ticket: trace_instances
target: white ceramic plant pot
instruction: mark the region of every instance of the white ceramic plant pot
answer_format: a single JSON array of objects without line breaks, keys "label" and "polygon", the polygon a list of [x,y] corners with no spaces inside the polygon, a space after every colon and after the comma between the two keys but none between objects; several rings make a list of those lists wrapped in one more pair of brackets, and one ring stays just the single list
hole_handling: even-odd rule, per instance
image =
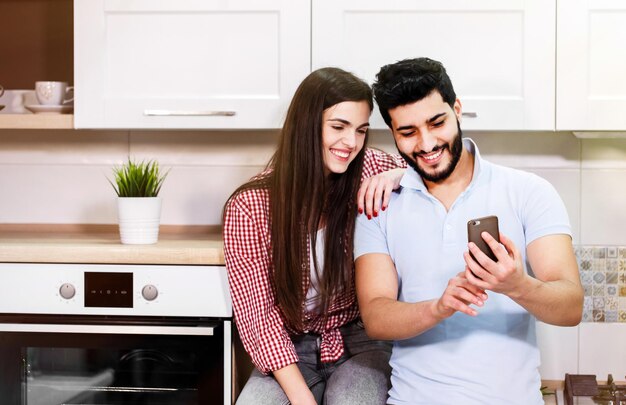
[{"label": "white ceramic plant pot", "polygon": [[152,244],[156,243],[158,239],[162,197],[118,197],[118,220],[121,243],[126,244]]}]

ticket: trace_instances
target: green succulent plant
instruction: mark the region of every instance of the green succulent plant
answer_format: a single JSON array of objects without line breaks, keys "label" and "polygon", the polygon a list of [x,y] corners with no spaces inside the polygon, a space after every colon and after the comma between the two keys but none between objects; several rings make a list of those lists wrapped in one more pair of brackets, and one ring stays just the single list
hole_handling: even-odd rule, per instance
[{"label": "green succulent plant", "polygon": [[157,196],[166,177],[170,170],[164,173],[160,170],[158,162],[151,160],[147,162],[144,161],[137,163],[129,159],[128,162],[119,167],[113,168],[114,177],[115,183],[108,179],[119,197],[155,197]]}]

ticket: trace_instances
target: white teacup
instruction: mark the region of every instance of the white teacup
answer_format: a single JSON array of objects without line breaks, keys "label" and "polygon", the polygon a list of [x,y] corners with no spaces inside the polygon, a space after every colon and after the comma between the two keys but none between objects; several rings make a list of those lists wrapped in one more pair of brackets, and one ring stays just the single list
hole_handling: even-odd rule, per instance
[{"label": "white teacup", "polygon": [[38,102],[34,90],[21,90],[23,89],[14,90],[6,89],[3,95],[0,95],[0,104],[5,106],[0,112],[0,114],[14,114],[31,113],[25,107],[25,105],[38,104]]},{"label": "white teacup", "polygon": [[45,105],[59,105],[66,104],[72,101],[74,96],[68,97],[68,93],[73,92],[73,87],[68,86],[68,82],[48,81],[37,81],[35,84],[36,97],[40,104]]}]

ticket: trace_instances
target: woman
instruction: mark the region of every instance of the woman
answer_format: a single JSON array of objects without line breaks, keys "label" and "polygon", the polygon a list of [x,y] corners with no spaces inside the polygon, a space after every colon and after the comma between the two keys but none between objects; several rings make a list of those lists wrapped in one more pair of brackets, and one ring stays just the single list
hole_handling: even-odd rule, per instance
[{"label": "woman", "polygon": [[[323,402],[327,404],[384,404],[387,398],[390,347],[388,343],[368,340],[360,321],[354,289],[352,252],[358,188],[362,179],[404,165],[402,160],[378,151],[365,149],[368,133],[369,119],[373,106],[371,90],[366,83],[341,69],[324,68],[311,73],[299,86],[290,105],[277,149],[266,170],[236,190],[226,204],[224,223],[225,256],[236,322],[243,344],[256,367],[238,399],[238,404],[313,404]],[[397,171],[393,176],[372,181],[368,193],[361,192],[358,196],[387,194],[400,177]]]}]

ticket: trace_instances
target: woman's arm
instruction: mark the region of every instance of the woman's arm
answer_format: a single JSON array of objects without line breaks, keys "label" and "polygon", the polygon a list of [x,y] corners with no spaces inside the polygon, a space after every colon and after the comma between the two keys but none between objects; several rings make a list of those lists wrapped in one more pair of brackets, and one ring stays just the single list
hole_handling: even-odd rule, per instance
[{"label": "woman's arm", "polygon": [[274,301],[270,288],[269,276],[270,262],[267,214],[267,196],[263,191],[249,190],[231,200],[225,210],[224,231],[224,251],[236,324],[245,349],[250,355],[255,366],[264,374],[272,373],[292,404],[315,404],[315,400],[296,364],[298,358]]},{"label": "woman's arm", "polygon": [[316,401],[312,393],[308,387],[297,365],[295,364],[291,364],[273,372],[273,374],[279,384],[287,396],[292,405],[298,405],[302,404],[311,405],[317,405]]},{"label": "woman's arm", "polygon": [[381,210],[385,210],[388,205],[392,191],[399,188],[401,179],[407,166],[402,157],[398,155],[392,155],[376,149],[367,149],[365,153],[365,158],[362,176],[362,183],[357,198],[357,202],[359,213],[365,212],[368,218],[376,217]]},{"label": "woman's arm", "polygon": [[267,193],[262,190],[249,190],[243,192],[230,201],[225,209],[224,226],[224,251],[235,321],[244,346],[256,367],[265,375],[298,361],[297,355],[274,300],[269,277],[271,265],[267,205]]},{"label": "woman's arm", "polygon": [[388,206],[391,194],[394,190],[398,189],[400,185],[400,181],[404,174],[406,169],[402,168],[396,168],[378,174],[363,180],[359,189],[357,197],[358,213],[365,213],[369,219],[376,217],[381,210],[385,210]]}]

